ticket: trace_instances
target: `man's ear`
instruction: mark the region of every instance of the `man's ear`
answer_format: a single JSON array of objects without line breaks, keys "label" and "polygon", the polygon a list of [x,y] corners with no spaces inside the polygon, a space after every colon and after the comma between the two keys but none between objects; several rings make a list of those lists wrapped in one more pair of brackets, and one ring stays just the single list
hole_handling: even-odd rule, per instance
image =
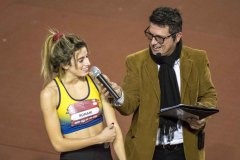
[{"label": "man's ear", "polygon": [[182,32],[178,32],[176,35],[176,42],[179,42],[181,40],[182,36]]}]

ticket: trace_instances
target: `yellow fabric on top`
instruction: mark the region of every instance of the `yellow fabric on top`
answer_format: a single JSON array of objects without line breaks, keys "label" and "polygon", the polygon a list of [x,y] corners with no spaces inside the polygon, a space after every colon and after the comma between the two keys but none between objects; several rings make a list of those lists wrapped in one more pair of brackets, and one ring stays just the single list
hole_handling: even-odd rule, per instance
[{"label": "yellow fabric on top", "polygon": [[[100,94],[92,79],[88,76],[86,76],[86,78],[89,88],[89,92],[87,96],[83,99],[78,100],[71,97],[67,91],[64,85],[58,77],[55,78],[55,81],[59,89],[59,105],[57,109],[58,116],[61,124],[61,129],[64,135],[65,134],[70,133],[76,131],[95,125],[103,121],[102,114],[102,105],[100,97]],[[95,101],[98,102],[98,108],[96,108],[100,110],[101,115],[96,118],[92,120],[88,120],[91,121],[86,123],[87,124],[83,124],[76,126],[71,126],[71,118],[69,113],[68,112],[68,107],[72,105],[75,105],[84,101],[89,101],[87,100],[91,101],[91,99],[94,103]]]}]

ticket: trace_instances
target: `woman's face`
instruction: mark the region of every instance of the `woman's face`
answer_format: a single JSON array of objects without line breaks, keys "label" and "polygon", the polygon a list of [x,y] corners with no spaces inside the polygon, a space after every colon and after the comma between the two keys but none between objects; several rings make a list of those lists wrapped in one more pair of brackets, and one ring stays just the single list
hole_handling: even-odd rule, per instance
[{"label": "woman's face", "polygon": [[86,47],[84,47],[80,49],[75,52],[74,57],[72,57],[71,61],[71,65],[68,65],[67,69],[65,69],[67,73],[68,72],[72,73],[72,74],[77,76],[82,77],[86,76],[89,72],[89,67],[91,64],[88,57],[88,51]]}]

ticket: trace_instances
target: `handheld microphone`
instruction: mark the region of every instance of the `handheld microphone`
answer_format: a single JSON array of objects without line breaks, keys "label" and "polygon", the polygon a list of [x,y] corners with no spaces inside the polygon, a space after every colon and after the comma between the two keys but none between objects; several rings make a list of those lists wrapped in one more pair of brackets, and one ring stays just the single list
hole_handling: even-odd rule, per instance
[{"label": "handheld microphone", "polygon": [[120,98],[118,94],[116,93],[108,82],[101,73],[101,72],[96,66],[92,66],[94,67],[91,67],[90,71],[93,75],[93,76],[99,80],[108,91],[115,100],[118,100]]}]

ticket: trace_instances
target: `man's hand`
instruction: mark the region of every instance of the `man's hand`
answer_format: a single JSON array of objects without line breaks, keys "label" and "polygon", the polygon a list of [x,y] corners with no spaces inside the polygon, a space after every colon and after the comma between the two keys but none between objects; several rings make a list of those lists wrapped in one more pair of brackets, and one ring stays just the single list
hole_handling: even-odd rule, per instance
[{"label": "man's hand", "polygon": [[189,124],[191,128],[196,130],[200,129],[205,126],[206,122],[206,120],[205,119],[199,120],[195,118],[188,118],[187,121]]},{"label": "man's hand", "polygon": [[[106,80],[108,81],[112,88],[119,96],[120,98],[122,94],[122,90],[120,86],[116,83],[115,82],[111,82],[109,78],[105,75],[103,75]],[[105,97],[109,98],[113,98],[105,87],[100,83],[99,82],[99,86],[101,87],[101,93],[104,94]]]}]

